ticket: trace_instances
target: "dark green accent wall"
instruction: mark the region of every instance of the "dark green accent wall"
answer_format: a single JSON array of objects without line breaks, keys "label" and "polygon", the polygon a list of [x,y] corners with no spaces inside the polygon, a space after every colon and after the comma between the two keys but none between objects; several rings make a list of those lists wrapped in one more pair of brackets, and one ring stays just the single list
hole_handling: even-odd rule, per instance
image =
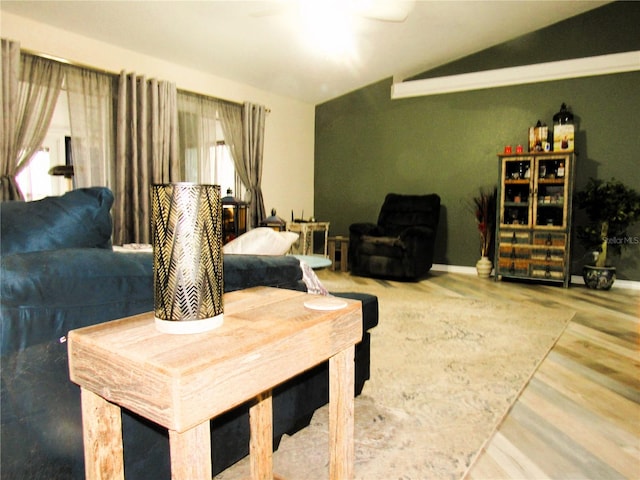
[{"label": "dark green accent wall", "polygon": [[[436,248],[435,263],[474,266],[479,256],[479,241],[474,219],[469,209],[469,203],[480,187],[490,187],[497,183],[497,154],[506,145],[527,144],[527,128],[539,119],[551,125],[553,115],[565,101],[576,116],[577,131],[576,146],[578,153],[576,187],[582,187],[589,177],[608,178],[615,176],[640,191],[640,71],[534,84],[397,100],[390,100],[391,79],[387,79],[316,107],[315,168],[315,217],[331,222],[331,234],[346,234],[351,223],[362,221],[376,221],[385,193],[438,193],[442,199],[442,213]],[[616,264],[619,278],[640,281],[640,244],[633,244]],[[574,241],[572,268],[574,274],[580,274],[584,253]],[[640,224],[632,232],[632,242],[640,238]],[[582,216],[577,214],[574,223]]]}]

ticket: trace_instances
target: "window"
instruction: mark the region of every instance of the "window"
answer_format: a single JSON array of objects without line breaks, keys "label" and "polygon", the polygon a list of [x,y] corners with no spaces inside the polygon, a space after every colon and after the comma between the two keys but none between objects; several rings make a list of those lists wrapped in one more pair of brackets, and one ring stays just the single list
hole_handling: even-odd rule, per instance
[{"label": "window", "polygon": [[[46,196],[59,195],[77,186],[100,185],[111,186],[109,172],[115,169],[114,151],[101,154],[101,149],[93,159],[94,144],[84,142],[99,126],[84,119],[82,113],[87,114],[87,105],[74,100],[80,87],[76,84],[85,78],[76,78],[78,73],[74,67],[66,73],[65,83],[59,95],[49,129],[41,150],[30,161],[17,177],[17,182],[26,200],[36,200]],[[231,188],[239,199],[243,193],[236,176],[234,163],[229,146],[225,144],[221,122],[218,117],[219,101],[210,97],[178,91],[178,128],[180,172],[177,176],[180,181],[220,185],[222,197]],[[71,141],[65,150],[65,137],[71,139],[71,116],[74,120],[74,146],[77,156],[75,177],[49,174],[52,168],[71,164],[68,156]],[[101,81],[95,99],[102,100],[103,82]],[[100,131],[100,139],[114,136],[113,132]],[[92,118],[97,114],[91,108],[88,112]],[[102,170],[106,171],[106,179],[99,175]]]},{"label": "window", "polygon": [[69,110],[66,92],[62,91],[59,96],[48,132],[42,144],[42,148],[34,155],[25,168],[17,175],[16,180],[20,189],[24,196],[26,201],[38,200],[47,196],[56,196],[73,189],[72,180],[59,175],[50,175],[49,172],[52,167],[68,164],[69,146],[70,133]]},{"label": "window", "polygon": [[[185,181],[191,181],[197,183],[220,185],[222,197],[224,197],[229,188],[235,192],[236,188],[236,179],[234,162],[229,148],[224,141],[218,141],[215,146],[209,147],[209,155],[202,160],[205,165],[199,165],[197,152],[197,148],[190,148],[186,149],[184,159],[184,169]],[[210,161],[209,165],[205,164]]]},{"label": "window", "polygon": [[48,196],[54,196],[63,194],[73,188],[71,179],[60,175],[54,175],[48,174],[53,167],[60,165],[65,165],[66,148],[65,135],[49,134],[45,139],[44,146],[34,155],[26,167],[15,177],[20,189],[24,195],[26,201],[38,200]]},{"label": "window", "polygon": [[230,189],[235,192],[236,178],[234,162],[229,147],[223,142],[218,142],[218,144],[215,148],[215,171],[214,184],[220,185],[222,197],[226,196],[226,192]]},{"label": "window", "polygon": [[51,166],[49,152],[46,147],[37,152],[27,166],[16,176],[16,180],[20,189],[23,193],[26,201],[32,201],[52,195],[53,185],[52,187],[48,172]]},{"label": "window", "polygon": [[230,149],[224,139],[224,133],[219,115],[219,102],[212,98],[186,92],[178,91],[178,119],[180,152],[182,164],[182,177],[184,181],[206,184],[220,185],[222,197],[226,196],[226,192],[230,189],[235,192],[237,188],[237,182],[234,163]]}]

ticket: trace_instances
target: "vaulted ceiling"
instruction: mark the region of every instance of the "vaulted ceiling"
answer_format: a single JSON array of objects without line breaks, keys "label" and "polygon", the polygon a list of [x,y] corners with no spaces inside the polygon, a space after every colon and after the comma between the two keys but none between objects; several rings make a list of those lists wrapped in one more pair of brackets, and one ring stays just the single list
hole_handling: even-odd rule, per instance
[{"label": "vaulted ceiling", "polygon": [[[27,1],[1,0],[0,10],[8,12],[115,45],[313,104],[318,104],[387,77],[405,78],[603,5],[608,1],[431,1],[369,0],[161,1]],[[318,5],[326,7],[320,10],[307,10]]]}]

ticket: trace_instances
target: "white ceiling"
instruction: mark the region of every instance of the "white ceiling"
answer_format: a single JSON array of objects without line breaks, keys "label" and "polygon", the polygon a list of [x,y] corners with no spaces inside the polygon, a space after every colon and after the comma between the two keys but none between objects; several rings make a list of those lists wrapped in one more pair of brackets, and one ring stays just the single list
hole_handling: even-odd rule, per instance
[{"label": "white ceiling", "polygon": [[[297,17],[294,0],[242,1],[146,1],[24,1],[0,0],[0,9],[21,16],[112,44],[313,104],[323,102],[388,77],[405,78],[608,3],[604,1],[538,1],[416,1],[404,22],[390,22],[370,19],[359,15],[352,17],[355,39],[352,52],[335,56],[313,50],[305,40],[311,30]],[[338,26],[334,18],[329,39],[337,38]],[[403,2],[401,0],[376,0],[383,3]],[[332,0],[317,0],[325,5]],[[340,5],[352,0],[337,0]]]}]

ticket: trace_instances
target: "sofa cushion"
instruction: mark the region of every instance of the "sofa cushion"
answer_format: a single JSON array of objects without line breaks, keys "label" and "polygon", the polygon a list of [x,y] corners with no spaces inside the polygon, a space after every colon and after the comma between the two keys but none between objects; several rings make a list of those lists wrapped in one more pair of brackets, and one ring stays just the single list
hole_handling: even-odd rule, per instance
[{"label": "sofa cushion", "polygon": [[111,249],[112,220],[109,213],[115,197],[105,186],[72,190],[63,195],[30,202],[12,201],[0,203],[0,225],[1,239],[0,252],[4,255],[13,253],[87,247]]},{"label": "sofa cushion", "polygon": [[53,251],[32,252],[1,256],[2,280],[0,287],[2,325],[2,355],[6,354],[8,350],[20,350],[35,344],[53,340],[66,335],[68,330],[153,310],[153,292],[152,253],[123,254],[104,249],[88,248],[84,249],[64,249]]}]

